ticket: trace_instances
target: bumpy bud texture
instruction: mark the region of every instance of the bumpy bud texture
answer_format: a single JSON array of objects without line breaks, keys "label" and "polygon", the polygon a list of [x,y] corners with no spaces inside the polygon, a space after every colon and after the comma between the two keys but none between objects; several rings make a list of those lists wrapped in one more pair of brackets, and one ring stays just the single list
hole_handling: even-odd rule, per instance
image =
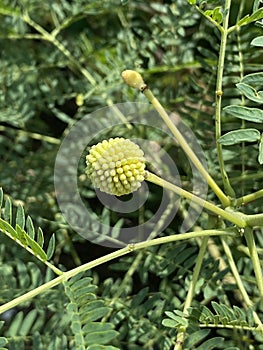
[{"label": "bumpy bud texture", "polygon": [[141,182],[145,179],[145,160],[143,151],[134,143],[128,139],[120,138],[117,137],[102,141],[96,145],[92,146],[86,158],[87,167],[86,172],[90,178],[94,186],[107,193],[119,196],[133,192],[137,190],[141,186]]}]

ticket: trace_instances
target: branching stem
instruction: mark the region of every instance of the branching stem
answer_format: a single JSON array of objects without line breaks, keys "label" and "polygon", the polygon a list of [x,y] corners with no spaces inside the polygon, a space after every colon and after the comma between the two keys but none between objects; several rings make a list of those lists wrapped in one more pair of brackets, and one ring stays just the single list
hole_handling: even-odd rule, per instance
[{"label": "branching stem", "polygon": [[38,295],[58,285],[71,278],[79,273],[84,272],[102,264],[105,263],[134,251],[156,245],[200,237],[215,236],[219,236],[224,235],[236,237],[236,233],[235,229],[229,229],[227,230],[207,230],[195,232],[190,232],[181,234],[177,234],[158,238],[151,240],[133,244],[127,246],[114,252],[77,267],[73,269],[66,272],[61,272],[63,274],[50,281],[21,296],[16,298],[5,304],[0,307],[0,314],[5,312],[20,304],[28,301]]},{"label": "branching stem", "polygon": [[214,180],[207,171],[202,164],[199,159],[191,148],[186,141],[184,137],[174,124],[169,117],[167,113],[156,97],[155,97],[150,89],[146,88],[143,92],[144,94],[152,104],[164,121],[171,131],[182,148],[194,165],[202,175],[219,199],[224,206],[228,206],[230,203],[229,199],[219,187]]},{"label": "branching stem", "polygon": [[262,189],[247,195],[245,195],[241,197],[236,200],[236,206],[240,206],[248,203],[261,198],[263,197],[263,189]]},{"label": "branching stem", "polygon": [[147,175],[146,180],[156,184],[174,192],[175,193],[187,199],[192,201],[200,206],[205,208],[217,215],[235,224],[239,227],[244,227],[247,225],[244,214],[227,211],[189,192],[163,179],[152,173],[148,172]]}]

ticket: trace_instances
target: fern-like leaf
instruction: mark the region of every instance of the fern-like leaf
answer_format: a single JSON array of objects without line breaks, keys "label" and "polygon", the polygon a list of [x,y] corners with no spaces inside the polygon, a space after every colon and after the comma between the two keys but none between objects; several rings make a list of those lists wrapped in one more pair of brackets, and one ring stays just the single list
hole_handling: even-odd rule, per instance
[{"label": "fern-like leaf", "polygon": [[[55,239],[53,234],[48,245],[48,256],[43,249],[44,239],[44,235],[41,229],[42,228],[38,228],[37,234],[35,238],[35,232],[34,225],[32,220],[28,215],[27,219],[23,208],[20,203],[16,211],[16,217],[14,225],[12,219],[12,211],[13,213],[12,203],[9,197],[5,200],[4,213],[3,218],[0,218],[0,230],[7,235],[7,236],[15,241],[28,250],[32,254],[44,262],[51,258],[54,252],[55,246]],[[3,204],[3,192],[1,188],[0,199],[0,203]],[[26,233],[25,229],[28,231]],[[0,209],[1,212],[1,206]]]},{"label": "fern-like leaf", "polygon": [[252,329],[254,326],[253,318],[252,310],[250,309],[244,311],[240,308],[236,306],[233,307],[233,309],[223,304],[218,303],[213,301],[211,304],[214,310],[214,314],[208,307],[204,306],[202,307],[201,314],[199,319],[200,325],[204,326],[209,324],[210,326],[212,325],[217,326],[219,325],[228,326],[226,325],[240,328],[244,327],[248,327]]},{"label": "fern-like leaf", "polygon": [[66,294],[70,300],[70,302],[67,307],[67,310],[70,316],[71,322],[71,327],[74,337],[76,349],[81,350],[100,350],[119,350],[115,346],[106,345],[118,336],[118,332],[114,328],[114,326],[110,323],[103,323],[99,320],[109,312],[110,308],[106,306],[103,300],[98,299],[95,293],[97,287],[91,283],[92,279],[88,277],[82,277],[81,275],[77,275],[69,281],[65,282],[65,290]]}]

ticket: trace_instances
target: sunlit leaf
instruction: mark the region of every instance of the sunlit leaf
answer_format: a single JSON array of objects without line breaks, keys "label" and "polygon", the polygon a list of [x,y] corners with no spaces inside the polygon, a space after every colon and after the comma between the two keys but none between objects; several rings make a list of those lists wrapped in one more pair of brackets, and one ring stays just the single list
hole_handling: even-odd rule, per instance
[{"label": "sunlit leaf", "polygon": [[47,260],[47,256],[46,254],[38,243],[31,238],[23,229],[18,226],[20,225],[16,225],[16,230],[18,234],[18,238],[23,245],[30,247],[35,255],[40,257],[41,259],[45,261]]},{"label": "sunlit leaf", "polygon": [[35,230],[33,222],[30,216],[28,216],[26,222],[26,230],[29,235],[33,240],[35,236]]},{"label": "sunlit leaf", "polygon": [[37,231],[37,239],[36,239],[38,244],[39,244],[40,247],[43,247],[44,241],[44,235],[42,229],[39,227]]},{"label": "sunlit leaf", "polygon": [[217,337],[210,339],[206,341],[201,345],[196,348],[196,350],[207,350],[218,349],[218,344],[224,344],[224,338],[220,337]]},{"label": "sunlit leaf", "polygon": [[10,223],[12,223],[12,203],[10,198],[8,196],[7,199],[5,201],[4,215],[4,219]]},{"label": "sunlit leaf", "polygon": [[208,17],[212,17],[213,20],[220,24],[221,24],[223,19],[223,15],[221,11],[221,7],[216,7],[212,10],[207,10],[205,11],[205,15],[210,16]]},{"label": "sunlit leaf", "polygon": [[237,85],[236,83],[237,88],[249,99],[255,102],[263,104],[263,91],[258,91],[249,85],[247,84],[242,83],[238,83]]},{"label": "sunlit leaf", "polygon": [[87,343],[91,344],[89,345],[98,344],[105,344],[109,342],[113,339],[118,335],[118,332],[114,330],[108,330],[104,332],[98,331],[87,335]]},{"label": "sunlit leaf", "polygon": [[50,239],[49,244],[48,242],[47,255],[47,260],[50,260],[52,257],[54,253],[55,249],[55,235],[53,234]]},{"label": "sunlit leaf", "polygon": [[238,118],[246,120],[251,122],[262,123],[263,121],[263,109],[245,107],[243,106],[232,105],[224,108],[224,111],[228,114]]},{"label": "sunlit leaf", "polygon": [[[1,337],[0,338],[0,347],[3,348],[3,346],[7,345],[8,343],[8,342],[7,338]],[[4,348],[3,350],[5,350]]]},{"label": "sunlit leaf", "polygon": [[237,22],[237,25],[242,26],[240,25],[245,25],[255,21],[259,20],[263,18],[263,9],[258,9],[258,10],[254,12],[251,16],[247,15],[241,19]]},{"label": "sunlit leaf", "polygon": [[260,133],[258,130],[254,129],[240,129],[238,130],[230,131],[219,138],[218,142],[223,145],[227,146],[237,144],[241,142],[254,142],[259,140],[260,138]]},{"label": "sunlit leaf", "polygon": [[241,81],[243,83],[254,86],[263,86],[263,72],[259,72],[255,73],[252,73],[244,76]]},{"label": "sunlit leaf", "polygon": [[173,319],[165,319],[162,321],[162,325],[166,327],[173,328],[179,327],[178,326],[179,323]]},{"label": "sunlit leaf", "polygon": [[258,46],[263,47],[263,36],[260,36],[255,38],[251,41],[251,45],[256,46]]},{"label": "sunlit leaf", "polygon": [[208,329],[201,329],[203,330],[199,330],[191,334],[191,338],[190,336],[188,341],[188,338],[186,342],[186,347],[192,349],[193,349],[195,344],[199,343],[205,338],[206,338],[211,331]]},{"label": "sunlit leaf", "polygon": [[16,221],[17,225],[18,224],[23,230],[25,226],[25,216],[24,209],[20,203],[17,208]]},{"label": "sunlit leaf", "polygon": [[9,233],[13,239],[19,238],[18,237],[18,235],[15,229],[6,221],[0,218],[0,229],[5,232]]}]

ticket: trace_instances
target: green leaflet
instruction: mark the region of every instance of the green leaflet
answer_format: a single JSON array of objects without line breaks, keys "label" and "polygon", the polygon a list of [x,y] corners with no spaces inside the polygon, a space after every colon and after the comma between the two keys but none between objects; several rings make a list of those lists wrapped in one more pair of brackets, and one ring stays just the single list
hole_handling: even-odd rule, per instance
[{"label": "green leaflet", "polygon": [[35,230],[33,222],[30,216],[28,216],[26,220],[26,230],[29,235],[33,240],[35,236]]},{"label": "green leaflet", "polygon": [[263,110],[256,108],[251,108],[242,106],[232,105],[224,108],[225,113],[241,119],[246,120],[251,122],[262,123],[263,121]]},{"label": "green leaflet", "polygon": [[5,346],[8,342],[8,340],[4,337],[0,337],[0,344],[1,350],[4,350],[3,346]]},{"label": "green leaflet", "polygon": [[238,130],[230,131],[219,138],[218,142],[223,145],[227,146],[237,144],[241,142],[254,142],[259,140],[260,138],[260,133],[258,130],[254,129],[240,129]]},{"label": "green leaflet", "polygon": [[30,247],[35,255],[40,257],[41,259],[45,261],[47,260],[47,256],[46,254],[39,244],[35,241],[17,224],[16,227],[16,231],[18,234],[18,240],[24,245]]},{"label": "green leaflet", "polygon": [[181,325],[179,321],[181,321],[178,316],[178,320],[170,319],[165,319],[162,321],[162,325],[169,328],[176,328],[180,325]]},{"label": "green leaflet", "polygon": [[242,26],[242,25],[246,25],[250,23],[258,20],[262,18],[263,18],[263,11],[262,9],[258,9],[258,10],[254,12],[251,16],[247,15],[241,19],[237,22],[237,25]]},{"label": "green leaflet", "polygon": [[[162,322],[163,325],[170,328],[177,328],[182,326],[187,327],[188,323],[187,319],[184,316],[179,310],[174,310],[174,312],[166,311],[165,314],[170,318],[165,318]],[[175,314],[177,313],[178,315]]]},{"label": "green leaflet", "polygon": [[192,333],[190,338],[187,339],[185,343],[186,347],[186,348],[190,349],[194,349],[194,345],[199,343],[208,336],[211,331],[212,330],[206,329],[201,329],[203,330],[199,330]]},{"label": "green leaflet", "polygon": [[44,242],[44,235],[42,229],[39,227],[37,231],[37,242],[42,249]]},{"label": "green leaflet", "polygon": [[28,334],[29,334],[32,327],[36,321],[38,316],[38,311],[35,309],[33,309],[25,316],[21,325],[21,327],[19,331],[19,334],[26,336]]},{"label": "green leaflet", "polygon": [[109,323],[102,323],[94,322],[90,322],[89,324],[83,327],[84,332],[88,335],[89,333],[98,332],[105,332],[113,329],[113,325]]},{"label": "green leaflet", "polygon": [[[209,350],[221,348],[226,350],[225,346],[224,345],[224,338],[222,337],[217,337],[210,339],[201,344],[200,346],[195,349],[197,350]],[[220,345],[221,343],[221,347]]]},{"label": "green leaflet", "polygon": [[118,335],[118,332],[114,330],[108,330],[106,331],[100,331],[94,332],[88,335],[87,334],[86,340],[90,345],[97,344],[99,339],[100,344],[106,344],[108,343]]},{"label": "green leaflet", "polygon": [[[5,350],[8,349],[3,347],[8,344],[8,339],[4,337],[0,337],[0,344],[1,350]],[[4,321],[0,321],[0,330],[4,324]]]},{"label": "green leaflet", "polygon": [[216,7],[212,10],[207,10],[205,11],[205,15],[209,16],[215,21],[220,24],[222,23],[223,17],[222,10],[220,6],[219,6],[217,7]]},{"label": "green leaflet", "polygon": [[55,247],[55,234],[53,234],[50,239],[49,244],[48,242],[47,255],[47,260],[50,260],[52,257],[54,253],[56,245]]},{"label": "green leaflet", "polygon": [[7,233],[10,234],[13,239],[17,239],[18,237],[18,235],[15,229],[6,221],[0,218],[0,228],[2,231]]},{"label": "green leaflet", "polygon": [[246,75],[242,78],[241,83],[244,83],[250,85],[262,87],[263,85],[263,72],[256,72],[258,73],[253,73]]},{"label": "green leaflet", "polygon": [[12,205],[11,200],[8,196],[6,200],[5,199],[4,215],[4,219],[9,223],[13,222],[12,221]]},{"label": "green leaflet", "polygon": [[17,208],[16,218],[16,222],[20,227],[22,229],[26,228],[25,227],[25,215],[24,210],[21,204],[19,204]]},{"label": "green leaflet", "polygon": [[251,45],[256,46],[258,46],[263,47],[263,36],[260,36],[255,38],[251,41]]},{"label": "green leaflet", "polygon": [[240,83],[236,84],[237,87],[240,91],[242,93],[249,99],[255,102],[262,104],[263,102],[263,91],[258,91],[251,86],[247,84],[243,83]]}]

